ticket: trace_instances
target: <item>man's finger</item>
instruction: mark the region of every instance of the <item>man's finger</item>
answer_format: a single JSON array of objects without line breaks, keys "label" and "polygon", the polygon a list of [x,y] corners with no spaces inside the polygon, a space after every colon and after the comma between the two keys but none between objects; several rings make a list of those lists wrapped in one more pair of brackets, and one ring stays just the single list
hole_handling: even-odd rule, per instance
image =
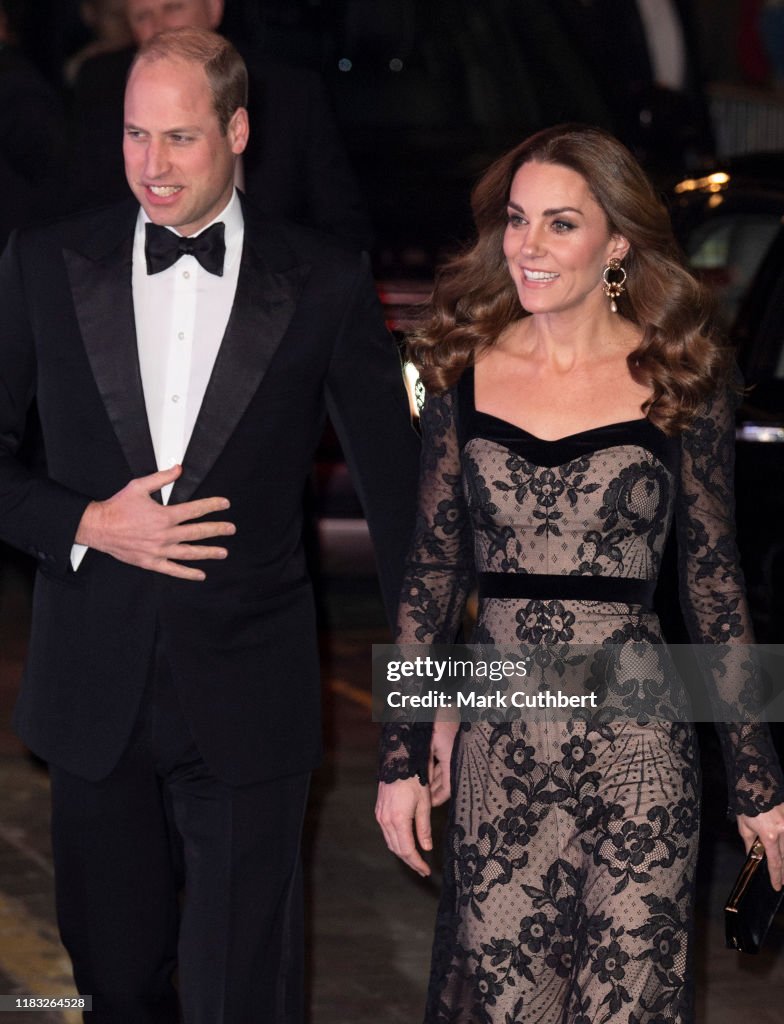
[{"label": "man's finger", "polygon": [[148,493],[153,493],[168,484],[173,482],[181,475],[182,469],[182,465],[177,464],[167,469],[158,471],[143,477],[139,477],[132,481]]},{"label": "man's finger", "polygon": [[228,555],[227,549],[219,547],[191,544],[176,544],[166,550],[167,559],[186,560],[216,560],[225,559]]},{"label": "man's finger", "polygon": [[199,582],[206,580],[206,574],[202,570],[182,565],[176,562],[163,559],[151,566],[154,571],[177,578]]},{"label": "man's finger", "polygon": [[236,526],[229,522],[219,522],[204,521],[195,523],[188,523],[181,526],[172,527],[169,534],[169,538],[172,543],[188,543],[220,536],[233,536],[236,532]]},{"label": "man's finger", "polygon": [[200,519],[204,516],[219,511],[224,511],[231,507],[228,499],[218,496],[165,506],[171,519],[177,523],[183,523]]}]

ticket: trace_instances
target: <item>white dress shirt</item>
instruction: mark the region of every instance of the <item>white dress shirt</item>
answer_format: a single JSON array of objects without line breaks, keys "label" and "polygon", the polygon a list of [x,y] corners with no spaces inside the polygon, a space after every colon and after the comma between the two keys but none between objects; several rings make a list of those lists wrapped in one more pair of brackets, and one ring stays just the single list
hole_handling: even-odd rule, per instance
[{"label": "white dress shirt", "polygon": [[[147,273],[145,254],[145,226],[149,219],[142,208],[139,212],[134,236],[132,266],[132,290],[139,362],[148,422],[158,471],[182,463],[227,325],[236,293],[244,235],[244,225],[241,207],[236,190],[226,207],[211,223],[224,222],[226,251],[223,276],[207,272],[192,255],[183,255],[168,269],[153,275]],[[86,551],[86,546],[74,544],[71,556],[72,568],[77,569]],[[161,489],[164,503],[168,502],[173,483]]]}]

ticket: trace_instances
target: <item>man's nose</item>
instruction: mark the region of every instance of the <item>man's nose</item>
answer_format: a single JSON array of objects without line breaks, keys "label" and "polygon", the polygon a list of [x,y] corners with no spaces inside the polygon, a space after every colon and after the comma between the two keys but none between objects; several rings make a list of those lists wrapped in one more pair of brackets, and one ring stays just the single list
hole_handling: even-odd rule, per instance
[{"label": "man's nose", "polygon": [[145,173],[148,178],[153,179],[160,177],[169,169],[170,163],[165,145],[159,142],[151,141],[147,147],[145,158]]}]

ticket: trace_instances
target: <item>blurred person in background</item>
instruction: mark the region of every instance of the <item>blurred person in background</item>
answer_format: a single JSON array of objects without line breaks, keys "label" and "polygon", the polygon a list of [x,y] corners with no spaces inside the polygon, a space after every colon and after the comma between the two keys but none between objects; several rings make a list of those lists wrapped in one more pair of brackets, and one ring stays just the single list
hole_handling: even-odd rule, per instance
[{"label": "blurred person in background", "polygon": [[[238,171],[238,184],[263,212],[326,232],[358,248],[370,248],[372,233],[364,202],[346,154],[322,84],[315,72],[257,59],[249,63],[250,81],[249,113],[254,127]],[[122,198],[127,192],[117,146],[122,132],[122,105],[125,80],[134,52],[131,47],[85,61],[74,85],[72,146],[68,204],[76,210]],[[224,0],[126,0],[125,12],[136,44],[141,44],[162,29],[185,27],[217,29],[223,17]],[[237,45],[240,52],[259,49],[260,41]]]},{"label": "blurred person in background", "polygon": [[65,138],[62,107],[56,94],[18,47],[23,20],[27,13],[27,0],[0,0],[0,252],[12,229],[59,212],[64,165]]},{"label": "blurred person in background", "polygon": [[549,4],[562,20],[563,28],[579,49],[592,73],[613,116],[613,130],[649,170],[676,173],[702,165],[714,152],[713,132],[702,83],[692,0],[549,0]]},{"label": "blurred person in background", "polygon": [[494,163],[473,191],[476,242],[445,265],[409,350],[426,388],[418,517],[398,612],[397,643],[405,645],[454,644],[469,587],[478,575],[479,608],[474,643],[528,663],[527,691],[599,692],[598,712],[473,715],[471,721],[393,722],[383,726],[377,814],[389,848],[423,877],[431,872],[419,849],[431,850],[430,808],[452,797],[425,1021],[429,1024],[588,1024],[693,1024],[694,906],[700,811],[699,755],[683,682],[664,662],[664,637],[652,603],[668,533],[677,529],[681,603],[692,643],[710,645],[713,706],[726,766],[729,805],[747,851],[758,836],[764,845],[772,884],[781,889],[784,846],[784,776],[755,700],[750,647],[754,639],[735,539],[733,485],[736,388],[730,357],[714,334],[711,298],[683,265],[665,207],[629,150],[597,127],[561,125],[537,133]]},{"label": "blurred person in background", "polygon": [[89,59],[98,55],[123,49],[131,45],[133,40],[127,20],[125,8],[125,0],[83,0],[79,10],[81,20],[91,31],[93,39],[68,59],[64,67],[64,81],[67,86],[72,87],[84,62]]}]

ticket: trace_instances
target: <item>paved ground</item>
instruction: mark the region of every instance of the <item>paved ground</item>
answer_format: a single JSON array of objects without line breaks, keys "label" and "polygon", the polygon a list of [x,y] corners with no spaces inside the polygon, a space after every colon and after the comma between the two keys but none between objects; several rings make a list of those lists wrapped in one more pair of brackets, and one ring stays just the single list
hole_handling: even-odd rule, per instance
[{"label": "paved ground", "polygon": [[[311,1024],[417,1024],[421,1019],[431,931],[437,898],[437,878],[425,882],[407,872],[385,850],[373,820],[376,727],[369,721],[368,694],[370,643],[385,641],[380,604],[368,579],[342,576],[331,581],[324,600],[331,628],[324,634],[327,757],[314,782],[305,847],[308,883]],[[8,719],[25,649],[28,593],[24,575],[9,564],[0,580],[0,993],[66,994],[71,992],[67,959],[57,940],[52,911],[52,874],[48,838],[48,785],[45,771],[25,753],[8,729]],[[784,1018],[784,922],[780,917],[768,949],[758,957],[744,957],[723,949],[722,903],[741,859],[739,843],[721,816],[724,792],[715,746],[709,733],[703,743],[706,803],[698,911],[697,974],[700,1024],[779,1024]],[[0,1024],[75,1021],[74,1015],[8,1012],[0,1017]]]}]

